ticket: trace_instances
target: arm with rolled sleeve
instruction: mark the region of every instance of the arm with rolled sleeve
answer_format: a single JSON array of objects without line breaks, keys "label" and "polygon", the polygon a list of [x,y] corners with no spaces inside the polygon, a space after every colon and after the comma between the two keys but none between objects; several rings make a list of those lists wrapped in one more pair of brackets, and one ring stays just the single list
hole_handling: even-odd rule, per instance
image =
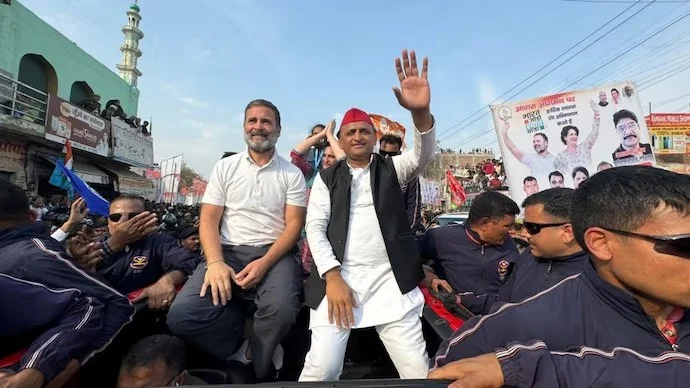
[{"label": "arm with rolled sleeve", "polygon": [[615,348],[611,351],[584,347],[576,352],[551,352],[542,341],[538,341],[528,345],[516,343],[509,345],[507,349],[498,350],[496,354],[507,386],[543,388],[562,387],[617,386],[638,387],[677,387],[686,386],[690,380],[690,355],[676,352],[667,352],[655,357],[644,356],[630,349],[624,348]]},{"label": "arm with rolled sleeve", "polygon": [[392,159],[398,178],[400,185],[404,186],[410,181],[419,175],[429,164],[433,160],[436,145],[435,136],[435,123],[430,129],[423,133],[417,128],[414,129],[414,148],[405,152],[400,155],[393,156]]},{"label": "arm with rolled sleeve", "polygon": [[327,236],[327,229],[331,215],[330,192],[321,178],[320,173],[315,178],[310,197],[307,212],[306,229],[307,239],[318,274],[322,279],[325,273],[342,265],[336,258]]}]

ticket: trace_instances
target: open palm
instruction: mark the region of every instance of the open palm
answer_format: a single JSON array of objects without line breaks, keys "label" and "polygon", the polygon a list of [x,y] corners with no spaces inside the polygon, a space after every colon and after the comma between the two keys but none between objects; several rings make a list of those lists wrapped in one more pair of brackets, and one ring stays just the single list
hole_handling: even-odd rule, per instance
[{"label": "open palm", "polygon": [[396,70],[400,83],[400,87],[393,88],[394,93],[400,105],[410,111],[416,111],[428,109],[430,104],[430,86],[427,78],[428,66],[428,58],[423,58],[421,73],[418,68],[415,50],[410,51],[409,56],[407,50],[402,50],[402,60],[396,57],[395,64]]}]

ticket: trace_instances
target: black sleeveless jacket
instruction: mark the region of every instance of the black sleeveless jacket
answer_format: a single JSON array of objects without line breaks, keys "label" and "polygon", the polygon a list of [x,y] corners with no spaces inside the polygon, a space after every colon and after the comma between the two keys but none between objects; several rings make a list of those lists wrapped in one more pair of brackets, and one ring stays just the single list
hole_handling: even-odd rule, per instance
[{"label": "black sleeveless jacket", "polygon": [[[414,235],[411,231],[405,205],[400,194],[401,189],[392,159],[373,154],[370,171],[373,200],[391,266],[401,292],[404,294],[414,289],[424,278],[422,264]],[[352,176],[345,158],[337,162],[331,167],[320,172],[322,179],[330,193],[331,216],[327,230],[327,236],[337,260],[343,263],[349,224]],[[326,283],[319,275],[315,267],[305,285],[305,304],[313,309],[317,308],[325,296]]]}]

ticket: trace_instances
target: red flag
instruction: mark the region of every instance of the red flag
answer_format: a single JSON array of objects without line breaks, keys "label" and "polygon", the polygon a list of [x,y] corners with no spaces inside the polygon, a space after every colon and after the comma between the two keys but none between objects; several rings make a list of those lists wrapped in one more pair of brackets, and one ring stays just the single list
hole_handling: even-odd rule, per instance
[{"label": "red flag", "polygon": [[466,195],[465,191],[463,187],[457,180],[449,168],[446,173],[446,180],[451,194],[451,198],[452,202],[457,206],[461,206],[466,200]]}]

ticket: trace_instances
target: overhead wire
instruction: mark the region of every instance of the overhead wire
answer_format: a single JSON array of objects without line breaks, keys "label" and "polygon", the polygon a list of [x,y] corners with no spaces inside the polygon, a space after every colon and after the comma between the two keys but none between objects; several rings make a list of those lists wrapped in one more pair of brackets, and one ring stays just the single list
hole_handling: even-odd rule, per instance
[{"label": "overhead wire", "polygon": [[[637,2],[619,13],[588,35],[569,48],[552,60],[534,72],[517,84],[488,104],[483,106],[478,110],[468,116],[464,119],[439,133],[439,138],[451,130],[462,124],[477,114],[482,112],[492,104],[496,102],[509,93],[516,89],[548,67],[563,57],[573,49],[586,41],[604,28],[612,22],[627,12],[640,2],[639,0]],[[440,141],[447,139],[447,135],[445,138],[442,138],[438,140]],[[595,41],[585,48],[585,49],[590,46],[597,41]],[[557,67],[556,68],[562,66],[562,64]],[[469,124],[475,123],[474,121]]]},{"label": "overhead wire", "polygon": [[579,82],[591,75],[595,73],[604,67],[617,60],[621,58],[623,54],[628,52],[646,42],[679,22],[689,16],[690,16],[690,12],[689,11],[672,22],[668,24],[653,34],[640,41],[636,43],[631,47],[626,48],[618,52],[612,56],[612,58],[571,83],[560,90],[560,91],[564,91],[575,85]]},{"label": "overhead wire", "polygon": [[[629,44],[634,41],[637,37],[642,36],[647,31],[664,24],[667,20],[671,20],[677,12],[689,4],[684,3],[657,19],[650,23],[645,23],[646,26],[630,35],[630,38],[625,38],[621,45]],[[576,71],[574,71],[572,77],[567,77],[560,86],[554,89],[554,91],[562,89],[569,82],[573,79],[582,76],[592,69],[592,62],[598,62],[599,65],[608,59],[605,54],[599,57],[590,61],[587,65]],[[669,43],[668,42],[664,42],[663,46]],[[601,81],[597,81],[597,85],[601,83]],[[615,78],[612,75],[609,79]],[[601,78],[606,80],[606,77]],[[655,48],[654,50],[659,48]]]},{"label": "overhead wire", "polygon": [[[569,57],[558,65],[541,76],[506,99],[510,100],[529,88],[546,77],[584,51],[630,20],[637,15],[652,5],[654,3],[650,3],[645,6],[628,17],[613,27],[593,41]],[[450,136],[451,136],[472,124],[473,123],[478,121],[489,114],[489,112],[485,112],[485,113],[466,125],[455,130]],[[438,141],[442,141],[449,138],[449,135],[444,138]],[[489,107],[487,105],[483,108]]]},{"label": "overhead wire", "polygon": [[[627,52],[635,48],[648,41],[662,32],[670,28],[688,16],[690,16],[690,12],[687,12],[659,30],[633,45],[632,47],[622,50],[623,53]],[[643,90],[661,82],[686,70],[690,69],[690,65],[680,69],[675,69],[668,73],[664,73],[666,76],[661,79],[650,80],[648,84],[642,85],[638,85],[639,91]],[[621,56],[620,52],[612,58],[588,73],[588,74],[573,82],[558,92],[563,91],[590,75],[607,65],[613,62]],[[468,142],[474,140],[494,130],[494,128],[492,127],[468,140],[463,142],[452,149],[454,149],[462,146]]]}]

